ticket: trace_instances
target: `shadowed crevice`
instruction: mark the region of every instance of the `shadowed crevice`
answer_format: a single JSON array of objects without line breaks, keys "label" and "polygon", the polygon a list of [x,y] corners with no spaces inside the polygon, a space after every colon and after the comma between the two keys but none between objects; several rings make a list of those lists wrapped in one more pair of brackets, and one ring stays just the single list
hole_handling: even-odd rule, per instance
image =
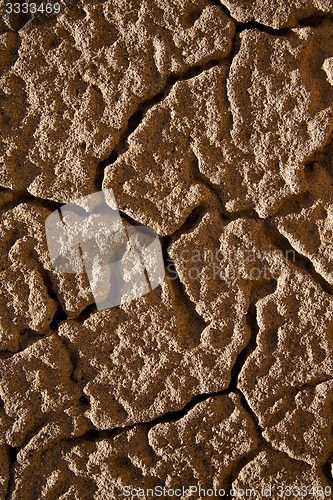
[{"label": "shadowed crevice", "polygon": [[325,463],[323,465],[321,468],[321,470],[323,474],[327,480],[329,484],[333,487],[332,469],[331,471],[331,469],[333,461],[333,452],[332,452]]},{"label": "shadowed crevice", "polygon": [[118,209],[120,215],[122,219],[126,222],[131,226],[142,226],[144,225],[134,219],[130,216],[124,212]]},{"label": "shadowed crevice", "polygon": [[[7,350],[0,351],[0,360],[5,360],[13,357],[21,353],[22,353],[36,343],[50,336],[49,332],[45,333],[41,333],[37,332],[32,329],[27,327],[20,332],[19,339],[19,346],[18,350],[14,351],[5,351]],[[0,397],[0,409],[2,405]]]},{"label": "shadowed crevice", "polygon": [[300,27],[317,27],[324,22],[328,20],[333,22],[333,14],[323,12],[319,10],[314,14],[310,16],[305,17],[301,19],[292,26],[283,26],[280,28],[274,28],[254,20],[243,22],[239,22],[232,16],[231,12],[225,4],[224,6],[223,0],[210,0],[210,3],[213,5],[219,6],[229,19],[235,23],[237,33],[247,30],[252,29],[272,35],[279,36],[284,35],[290,33],[294,29]]},{"label": "shadowed crevice", "polygon": [[55,314],[53,318],[51,324],[50,322],[50,327],[52,331],[57,332],[59,328],[60,323],[68,319],[68,317],[62,306],[59,303]]},{"label": "shadowed crevice", "polygon": [[9,476],[7,492],[4,498],[4,500],[9,500],[13,491],[15,486],[14,471],[15,464],[17,463],[17,455],[19,451],[20,448],[16,447],[8,446],[8,454],[10,462],[9,472]]},{"label": "shadowed crevice", "polygon": [[185,234],[189,234],[197,228],[205,215],[209,210],[209,206],[205,204],[194,207],[180,228],[178,228],[175,232],[171,234],[172,240],[176,240]]},{"label": "shadowed crevice", "polygon": [[211,192],[214,198],[217,202],[220,207],[222,217],[226,220],[231,220],[230,214],[228,212],[225,208],[225,204],[223,196],[221,187],[218,185],[211,182],[209,178],[200,170],[200,161],[198,157],[194,154],[192,165],[192,174],[195,180],[208,188]]},{"label": "shadowed crevice", "polygon": [[94,182],[94,186],[96,187],[96,191],[101,191],[102,189],[103,182],[104,178],[104,172],[105,168],[111,165],[116,161],[118,157],[118,153],[117,149],[115,149],[111,151],[111,152],[107,157],[99,162],[97,166],[96,171]]},{"label": "shadowed crevice", "polygon": [[333,180],[333,133],[328,137],[327,141],[323,147],[313,153],[310,159],[307,160],[304,165],[304,171],[310,185],[317,180],[312,177],[314,173],[316,168],[323,168]]},{"label": "shadowed crevice", "polygon": [[[259,326],[257,320],[257,313],[256,306],[257,302],[265,297],[274,293],[277,287],[277,281],[274,279],[273,279],[260,282],[254,285],[251,291],[251,296],[250,303],[246,317],[246,321],[250,334],[249,340],[247,344],[238,355],[234,364],[231,370],[231,380],[229,389],[235,391],[240,391],[238,386],[239,376],[248,358],[257,347],[257,338],[259,331]],[[249,406],[246,401],[245,396],[241,393],[248,407],[249,412],[250,410]]]},{"label": "shadowed crevice", "polygon": [[[227,388],[217,392],[197,394],[189,402],[184,405],[184,407],[178,410],[172,410],[149,421],[135,423],[127,426],[115,427],[111,429],[107,429],[99,430],[90,422],[93,428],[80,436],[72,439],[80,442],[83,441],[95,441],[103,439],[111,439],[119,434],[130,430],[136,427],[144,426],[148,431],[157,425],[162,423],[175,422],[184,417],[192,409],[198,404],[205,401],[210,398],[219,395],[227,395],[232,392]],[[84,404],[90,405],[87,397]]]},{"label": "shadowed crevice", "polygon": [[188,314],[191,319],[192,328],[191,333],[191,337],[196,345],[200,344],[200,340],[201,334],[207,325],[206,321],[199,314],[196,309],[195,303],[191,299],[188,294],[183,283],[181,281],[175,265],[168,252],[171,241],[171,237],[168,236],[163,238],[162,247],[162,252],[166,273],[166,278],[176,296],[177,301],[183,305]]},{"label": "shadowed crevice", "polygon": [[[62,344],[67,352],[69,356],[72,367],[72,372],[71,370],[70,378],[75,384],[79,384],[82,378],[78,376],[78,367],[80,363],[80,357],[78,349],[77,350],[75,346],[71,341],[71,340],[64,336],[61,336],[60,339]],[[82,392],[81,398],[83,398],[83,394]],[[90,407],[89,400],[88,402],[88,403]],[[84,404],[83,400],[81,402]]]},{"label": "shadowed crevice", "polygon": [[324,277],[319,274],[315,269],[313,264],[310,259],[299,253],[291,244],[287,238],[280,233],[275,223],[270,219],[265,221],[266,232],[266,237],[278,248],[282,250],[285,256],[297,266],[311,276],[315,282],[319,285],[324,292],[333,296],[333,285],[326,281]]},{"label": "shadowed crevice", "polygon": [[231,370],[231,379],[229,388],[235,392],[238,388],[238,381],[239,375],[247,359],[250,355],[255,349],[257,345],[256,340],[259,329],[258,325],[256,321],[256,309],[254,305],[251,305],[246,315],[246,321],[250,331],[250,338],[247,344],[241,351],[238,355],[235,361]]},{"label": "shadowed crevice", "polygon": [[321,25],[324,22],[328,20],[333,22],[333,14],[329,13],[326,13],[318,11],[317,13],[299,20],[297,26],[304,27],[317,27]]},{"label": "shadowed crevice", "polygon": [[90,304],[84,308],[81,312],[77,317],[73,318],[76,321],[82,322],[82,323],[86,320],[93,314],[97,312],[97,307],[95,302],[91,304]]},{"label": "shadowed crevice", "polygon": [[51,200],[36,197],[28,192],[23,190],[21,191],[14,191],[5,188],[0,190],[0,192],[5,193],[13,193],[14,199],[10,201],[3,203],[0,207],[0,214],[13,209],[19,205],[25,203],[36,205],[40,207],[50,209],[48,210],[53,211],[64,205],[61,203],[55,202]]},{"label": "shadowed crevice", "polygon": [[215,392],[207,393],[203,393],[195,395],[183,408],[179,410],[171,411],[167,412],[161,416],[156,418],[148,423],[149,429],[154,427],[159,424],[164,423],[175,422],[181,419],[187,415],[195,406],[205,401],[210,398],[221,395],[229,395],[232,391],[228,388]]},{"label": "shadowed crevice", "polygon": [[237,479],[242,469],[249,463],[256,458],[259,453],[265,449],[264,445],[260,443],[258,447],[254,450],[239,459],[233,467],[231,471],[228,475],[225,481],[226,485],[225,489],[227,494],[222,498],[235,498],[235,496],[230,494],[232,487],[233,482]]},{"label": "shadowed crevice", "polygon": [[[3,351],[0,351],[0,360],[5,360],[13,356],[13,355],[17,353],[15,352],[5,350],[1,350]],[[0,408],[2,407],[2,403],[0,401]]]},{"label": "shadowed crevice", "polygon": [[308,208],[312,206],[314,202],[314,198],[311,192],[307,191],[298,195],[294,195],[289,197],[285,199],[279,208],[275,211],[274,216],[275,217],[287,216],[291,214],[298,214],[304,209]]},{"label": "shadowed crevice", "polygon": [[103,181],[105,168],[111,165],[117,160],[118,156],[123,155],[129,148],[129,138],[137,129],[142,124],[149,109],[161,103],[170,93],[176,83],[189,80],[198,76],[214,67],[218,66],[222,63],[228,61],[227,57],[220,60],[214,59],[204,64],[199,65],[195,65],[180,73],[171,75],[166,80],[163,90],[159,91],[155,96],[149,98],[141,103],[127,120],[127,124],[121,133],[117,146],[112,150],[108,156],[100,161],[98,165],[95,180],[96,189],[101,191]]},{"label": "shadowed crevice", "polygon": [[261,32],[276,36],[281,36],[290,33],[291,29],[292,28],[280,28],[278,29],[270,27],[255,21],[248,21],[250,22],[238,23],[237,22],[236,28],[236,32],[239,33],[249,30],[256,30]]}]

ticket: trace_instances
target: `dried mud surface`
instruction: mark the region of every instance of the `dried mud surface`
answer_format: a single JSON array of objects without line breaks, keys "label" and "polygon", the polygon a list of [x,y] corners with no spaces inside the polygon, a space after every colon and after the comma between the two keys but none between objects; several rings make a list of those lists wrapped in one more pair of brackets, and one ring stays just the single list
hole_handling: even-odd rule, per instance
[{"label": "dried mud surface", "polygon": [[[282,488],[301,487],[305,498],[323,498],[319,490],[333,488],[331,465],[333,454],[332,419],[333,387],[333,2],[329,0],[220,0],[105,0],[84,0],[63,3],[60,16],[6,14],[1,1],[0,48],[0,498],[6,500],[136,498],[123,488],[191,487],[226,489],[226,497],[244,498],[242,491],[253,488],[252,498],[263,499],[269,487],[272,499],[299,497]],[[97,312],[86,274],[61,274],[50,263],[44,222],[53,210],[77,198],[109,187],[113,192],[125,221],[150,226],[160,235],[167,274],[163,284],[138,300]],[[190,498],[205,498],[198,492]]]}]

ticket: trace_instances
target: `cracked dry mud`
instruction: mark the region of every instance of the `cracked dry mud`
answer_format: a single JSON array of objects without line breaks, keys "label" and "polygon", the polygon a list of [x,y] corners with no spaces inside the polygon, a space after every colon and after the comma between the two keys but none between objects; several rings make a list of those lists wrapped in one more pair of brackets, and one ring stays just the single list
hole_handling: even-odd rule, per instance
[{"label": "cracked dry mud", "polygon": [[[7,14],[1,0],[0,39],[0,217],[0,498],[6,500],[136,498],[136,491],[164,487],[171,489],[194,486],[226,491],[214,498],[244,498],[251,488],[251,498],[332,498],[333,306],[333,2],[329,0],[143,0],[84,0],[63,3],[60,16]],[[102,189],[112,189],[124,221],[152,227],[160,236],[167,275],[162,285],[134,301],[102,311],[96,309],[86,274],[62,274],[53,267],[47,248],[45,220],[59,206]],[[185,493],[180,498],[204,498],[204,493]]]}]

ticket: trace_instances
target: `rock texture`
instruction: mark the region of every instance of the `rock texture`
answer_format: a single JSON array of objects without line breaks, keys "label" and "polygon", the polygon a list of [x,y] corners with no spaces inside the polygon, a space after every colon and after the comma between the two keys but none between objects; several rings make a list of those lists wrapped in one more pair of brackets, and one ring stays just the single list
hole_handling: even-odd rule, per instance
[{"label": "rock texture", "polygon": [[[234,25],[221,10],[205,1],[199,2],[187,2],[182,8],[180,2],[150,3],[132,2],[126,6],[120,1],[100,3],[92,1],[80,3],[52,22],[30,27],[20,32],[19,49],[15,62],[11,60],[16,40],[14,33],[2,35],[5,51],[9,52],[9,68],[1,76],[2,97],[4,101],[3,119],[6,133],[2,137],[3,159],[3,185],[12,189],[26,189],[35,196],[66,202],[94,191],[99,159],[103,160],[115,148],[131,117],[142,103],[162,92],[169,78],[180,76],[193,67],[203,65],[212,59],[221,59],[231,52]],[[193,10],[198,16],[193,26]]]},{"label": "rock texture", "polygon": [[[239,491],[247,489],[257,493],[252,494],[252,498],[261,499],[269,497],[274,498],[274,495],[279,498],[284,496],[297,498],[302,496],[307,497],[315,496],[317,491],[323,494],[317,494],[318,498],[327,496],[324,489],[329,493],[330,487],[325,477],[321,472],[316,470],[301,462],[292,461],[288,456],[272,450],[267,450],[260,453],[242,469],[237,480],[233,484],[234,489]],[[311,490],[314,493],[310,494]]]},{"label": "rock texture", "polygon": [[[80,498],[92,496],[96,498],[127,498],[121,491],[129,485],[136,489],[145,488],[165,487],[170,490],[189,486],[199,481],[203,488],[223,486],[234,465],[244,456],[256,448],[258,441],[253,422],[241,405],[237,395],[226,396],[214,396],[195,406],[183,417],[173,421],[158,424],[150,429],[145,426],[134,426],[131,430],[123,431],[115,437],[103,437],[93,442],[86,441],[82,439],[57,445],[46,452],[44,462],[45,470],[33,474],[35,463],[24,462],[20,455],[14,473],[18,484],[11,497],[21,499],[27,485],[34,486],[36,495],[50,498],[72,496]],[[67,470],[71,470],[71,479],[68,478]],[[34,498],[28,493],[26,499]]]},{"label": "rock texture", "polygon": [[[333,8],[331,0],[256,1],[162,0],[156,1],[84,0],[61,3],[60,14],[6,13],[4,2],[0,2],[0,498],[5,500],[66,499],[172,498],[180,487],[180,498],[332,498],[333,302]],[[103,189],[112,189],[125,226],[138,223],[153,228],[160,236],[166,273],[163,283],[142,297],[113,308],[97,311],[86,272],[65,274],[53,267],[47,247],[45,220],[64,203]]]},{"label": "rock texture", "polygon": [[259,23],[272,28],[277,29],[294,26],[301,22],[310,24],[318,18],[322,17],[326,14],[332,18],[333,4],[331,0],[297,0],[274,2],[267,0],[256,0],[249,2],[246,0],[221,0],[221,4],[227,7],[230,11],[231,16],[237,21],[242,23],[253,22]]},{"label": "rock texture", "polygon": [[0,334],[1,350],[14,352],[18,350],[22,339],[21,334],[30,333],[39,335],[44,333],[48,330],[58,308],[62,307],[69,316],[76,316],[86,307],[94,301],[85,275],[72,276],[59,273],[52,268],[46,244],[45,221],[51,211],[35,202],[19,203],[13,208],[6,210],[6,206],[13,204],[8,192],[3,192],[4,203],[1,216],[0,236],[1,240],[1,257],[0,257],[2,292],[0,299],[2,305],[0,312]]},{"label": "rock texture", "polygon": [[[284,202],[296,195],[302,195],[309,190],[309,182],[305,175],[304,166],[327,142],[332,131],[333,89],[324,70],[325,62],[329,59],[333,38],[332,23],[327,22],[316,28],[298,28],[278,37],[254,30],[245,30],[237,40],[239,47],[228,72],[226,64],[220,64],[187,81],[176,83],[169,94],[163,101],[147,111],[142,122],[129,138],[127,151],[106,169],[103,188],[114,187],[122,209],[139,218],[141,222],[153,224],[160,232],[169,234],[179,228],[194,207],[207,202],[207,184],[213,187],[230,214],[252,210],[264,218],[276,213]],[[143,199],[139,194],[142,184],[144,188]],[[176,175],[179,180],[175,187],[173,180]]]}]

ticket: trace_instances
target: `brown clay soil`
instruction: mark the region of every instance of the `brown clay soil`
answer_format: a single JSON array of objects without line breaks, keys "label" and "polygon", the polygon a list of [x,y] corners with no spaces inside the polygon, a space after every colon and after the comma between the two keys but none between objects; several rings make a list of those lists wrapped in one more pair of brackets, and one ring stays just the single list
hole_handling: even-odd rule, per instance
[{"label": "brown clay soil", "polygon": [[[166,488],[161,498],[173,498],[172,490],[184,488],[178,498],[206,498],[215,487],[213,498],[332,498],[333,302],[333,0],[84,0],[61,3],[60,14],[6,13],[6,0],[0,1],[0,498],[5,500],[80,499],[160,498],[158,488]],[[159,234],[167,273],[162,285],[136,300],[98,312],[85,274],[64,274],[54,269],[47,249],[45,219],[63,204],[104,189],[113,189],[121,215],[127,222],[149,226]]]}]

